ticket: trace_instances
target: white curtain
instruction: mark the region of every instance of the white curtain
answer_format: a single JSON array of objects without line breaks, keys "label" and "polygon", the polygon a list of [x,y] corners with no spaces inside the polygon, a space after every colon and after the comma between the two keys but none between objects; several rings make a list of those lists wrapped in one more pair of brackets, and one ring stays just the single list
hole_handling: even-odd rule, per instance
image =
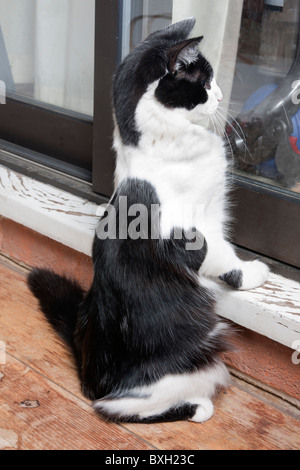
[{"label": "white curtain", "polygon": [[224,102],[227,103],[230,98],[235,68],[241,21],[243,4],[243,0],[173,0],[173,22],[178,21],[184,18],[195,16],[197,20],[196,26],[193,35],[205,36],[201,45],[201,50],[213,66],[214,71],[225,98]]},{"label": "white curtain", "polygon": [[34,77],[34,41],[35,17],[34,13],[35,9],[35,0],[0,0],[0,23],[12,73],[15,84],[22,83],[33,83]]},{"label": "white curtain", "polygon": [[33,97],[38,100],[72,110],[92,115],[93,113],[94,42],[94,30],[95,0],[0,0],[0,22],[12,73],[15,84],[34,84]]}]

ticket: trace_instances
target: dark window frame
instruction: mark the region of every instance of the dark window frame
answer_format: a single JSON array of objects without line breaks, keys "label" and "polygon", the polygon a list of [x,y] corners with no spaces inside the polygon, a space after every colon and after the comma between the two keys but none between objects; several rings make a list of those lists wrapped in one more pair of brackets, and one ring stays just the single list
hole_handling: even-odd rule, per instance
[{"label": "dark window frame", "polygon": [[123,4],[122,0],[98,1],[96,1],[95,20],[95,74],[94,97],[94,121],[93,144],[93,190],[98,193],[104,196],[110,196],[113,191],[113,178],[115,162],[115,157],[112,149],[113,135],[112,98],[111,94],[112,80],[113,75],[120,60],[120,47],[119,36],[121,29],[121,23],[123,8]]},{"label": "dark window frame", "polygon": [[237,245],[260,254],[300,269],[300,252],[299,248],[300,232],[300,197],[279,189],[258,182],[249,178],[233,175],[233,208],[232,212],[233,218],[233,223],[232,240]]},{"label": "dark window frame", "polygon": [[[46,106],[42,108],[30,102],[8,95],[6,105],[0,107],[0,147],[9,153],[11,158],[0,152],[0,162],[26,173],[97,202],[107,201],[113,191],[113,180],[115,157],[112,148],[113,120],[111,110],[111,81],[120,57],[120,39],[123,0],[96,0],[95,5],[95,55],[94,116],[93,120],[75,113],[62,112],[54,107]],[[299,215],[300,198],[295,194],[255,181],[250,178],[233,175],[233,217],[234,223],[232,235],[235,244],[261,255],[269,257],[300,269],[300,251],[298,247],[300,236],[300,219]],[[14,160],[12,153],[20,156]],[[21,130],[17,136],[15,129]],[[56,171],[51,171],[46,165]]]},{"label": "dark window frame", "polygon": [[62,114],[58,108],[46,104],[42,107],[30,100],[8,93],[5,105],[0,106],[0,136],[2,149],[16,151],[16,153],[43,165],[47,162],[47,166],[81,178],[87,181],[91,180],[92,175],[91,167],[93,120],[86,116],[70,112]]}]

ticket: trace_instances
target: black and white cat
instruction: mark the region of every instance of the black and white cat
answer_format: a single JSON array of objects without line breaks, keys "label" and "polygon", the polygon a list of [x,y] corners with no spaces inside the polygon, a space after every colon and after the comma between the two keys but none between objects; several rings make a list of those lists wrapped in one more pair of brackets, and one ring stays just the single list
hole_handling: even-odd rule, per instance
[{"label": "black and white cat", "polygon": [[[229,220],[227,209],[227,162],[222,139],[201,125],[204,118],[214,113],[222,99],[222,94],[213,76],[212,67],[197,49],[202,38],[187,39],[195,24],[195,19],[190,18],[151,35],[128,56],[119,67],[114,79],[113,96],[115,125],[114,144],[117,155],[115,191],[106,214],[100,221],[101,229],[96,231],[93,249],[94,277],[90,290],[86,295],[76,283],[46,270],[34,269],[29,276],[29,286],[40,301],[41,308],[51,323],[65,338],[72,347],[76,358],[83,391],[94,403],[94,408],[112,420],[147,422],[187,419],[198,422],[207,421],[213,414],[212,399],[218,389],[228,384],[229,374],[217,354],[227,349],[227,325],[215,314],[215,283],[208,278],[218,278],[235,288],[250,289],[262,284],[268,278],[268,268],[260,261],[244,262],[238,258],[226,237],[226,227]],[[124,200],[127,208],[145,208],[144,219],[137,224],[134,218],[138,210],[122,214]],[[135,221],[135,236],[130,236],[131,224]],[[152,207],[160,208],[153,215]]]}]

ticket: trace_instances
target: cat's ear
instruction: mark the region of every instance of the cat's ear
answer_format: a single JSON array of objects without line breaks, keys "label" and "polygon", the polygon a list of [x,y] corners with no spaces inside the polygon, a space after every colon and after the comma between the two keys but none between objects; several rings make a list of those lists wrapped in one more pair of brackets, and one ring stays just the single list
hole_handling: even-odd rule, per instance
[{"label": "cat's ear", "polygon": [[171,25],[164,30],[164,35],[172,38],[176,38],[178,41],[183,40],[184,40],[189,36],[193,29],[196,23],[196,19],[195,17],[191,17],[184,20],[182,20]]},{"label": "cat's ear", "polygon": [[168,61],[168,69],[171,74],[174,74],[181,64],[187,66],[196,61],[197,61],[199,53],[198,46],[202,40],[203,36],[196,38],[188,39],[170,48],[168,55],[169,60]]},{"label": "cat's ear", "polygon": [[188,38],[194,27],[196,22],[196,18],[192,17],[175,23],[161,30],[151,33],[147,40],[151,40],[156,39],[165,40],[174,42],[178,42],[183,41]]}]

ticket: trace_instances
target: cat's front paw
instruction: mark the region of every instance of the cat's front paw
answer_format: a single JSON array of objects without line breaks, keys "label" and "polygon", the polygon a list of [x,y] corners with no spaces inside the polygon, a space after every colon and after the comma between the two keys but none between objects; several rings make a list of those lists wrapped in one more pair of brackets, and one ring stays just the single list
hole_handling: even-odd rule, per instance
[{"label": "cat's front paw", "polygon": [[268,279],[269,273],[269,267],[265,264],[257,260],[253,260],[255,261],[245,262],[242,270],[243,276],[243,280],[242,284],[240,288],[242,290],[248,290],[253,289],[262,285]]},{"label": "cat's front paw", "polygon": [[221,276],[220,275],[220,279],[228,284],[233,287],[240,290],[250,290],[260,286],[268,279],[269,274],[269,270],[268,266],[257,260],[253,260],[255,261],[244,262],[241,269],[235,269]]}]

